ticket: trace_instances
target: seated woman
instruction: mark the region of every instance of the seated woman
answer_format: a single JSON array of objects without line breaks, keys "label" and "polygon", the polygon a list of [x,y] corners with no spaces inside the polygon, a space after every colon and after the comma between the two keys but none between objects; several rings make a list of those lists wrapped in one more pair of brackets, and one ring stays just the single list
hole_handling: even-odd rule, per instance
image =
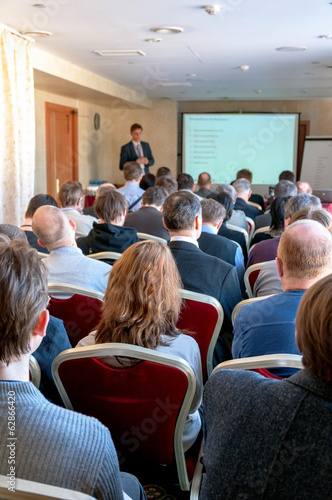
[{"label": "seated woman", "polygon": [[[179,291],[181,287],[181,281],[177,268],[170,251],[166,245],[147,240],[133,245],[124,252],[122,256],[114,265],[110,275],[104,299],[102,319],[96,331],[92,332],[78,343],[77,347],[112,342],[126,343],[148,348],[161,352],[177,356],[187,361],[194,371],[196,379],[196,392],[185,424],[183,438],[184,452],[193,444],[199,433],[201,426],[201,421],[198,409],[201,403],[203,383],[200,353],[198,345],[193,338],[180,332],[176,327],[181,307],[181,299]],[[120,358],[109,357],[104,360],[113,366],[123,366],[127,362]]]},{"label": "seated woman", "polygon": [[296,339],[303,358],[304,369],[289,378],[280,381],[267,379],[254,372],[238,370],[220,370],[208,380],[204,393],[204,434],[203,442],[204,462],[206,470],[199,500],[209,500],[213,498],[258,500],[303,499],[318,500],[332,498],[331,464],[332,460],[332,351],[331,335],[332,315],[332,274],[310,286],[301,300],[296,317]]},{"label": "seated woman", "polygon": [[264,240],[273,238],[280,237],[284,229],[284,207],[287,202],[290,198],[290,196],[277,196],[273,201],[271,207],[271,223],[270,227],[268,231],[264,232],[257,233],[254,237],[251,242],[251,246]]}]

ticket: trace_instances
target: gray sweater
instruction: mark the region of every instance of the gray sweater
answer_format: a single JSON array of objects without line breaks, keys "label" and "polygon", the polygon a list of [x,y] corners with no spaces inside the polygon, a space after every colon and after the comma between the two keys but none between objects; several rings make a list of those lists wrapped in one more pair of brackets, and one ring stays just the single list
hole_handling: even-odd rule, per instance
[{"label": "gray sweater", "polygon": [[[23,382],[12,382],[0,381],[0,474],[6,475],[11,471],[8,462],[10,451],[8,444],[15,443],[15,473],[16,477],[80,491],[102,500],[118,500],[123,498],[119,467],[115,449],[108,430],[94,418],[84,416],[51,404],[42,395],[31,383]],[[8,425],[8,391],[15,391],[15,427],[14,436],[9,435],[13,425]]]}]

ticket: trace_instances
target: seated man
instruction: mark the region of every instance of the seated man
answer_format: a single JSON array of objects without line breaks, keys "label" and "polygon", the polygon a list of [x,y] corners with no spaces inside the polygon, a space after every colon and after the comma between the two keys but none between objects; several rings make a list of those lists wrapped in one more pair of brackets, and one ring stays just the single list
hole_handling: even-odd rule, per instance
[{"label": "seated man", "polygon": [[[233,208],[232,214],[227,221],[230,224],[234,226],[240,227],[248,232],[248,226],[245,213],[241,210],[236,210]],[[235,189],[232,185],[228,184],[219,184],[217,191],[219,193],[228,193],[232,199],[233,205],[235,205],[237,198],[237,193]]]},{"label": "seated man", "polygon": [[56,201],[51,195],[45,194],[36,194],[30,201],[27,210],[25,214],[25,219],[24,224],[20,227],[25,233],[29,243],[31,247],[35,248],[38,252],[49,253],[47,249],[38,244],[38,240],[37,236],[33,233],[32,228],[32,218],[36,210],[41,206],[45,205],[58,206]]},{"label": "seated man", "polygon": [[141,166],[133,161],[125,163],[123,169],[123,173],[125,181],[125,185],[117,190],[122,194],[127,201],[128,211],[131,212],[139,210],[142,197],[144,190],[139,187],[139,184],[141,180],[143,175],[141,170]]},{"label": "seated man", "polygon": [[48,322],[48,312],[46,308],[48,303],[47,271],[38,258],[37,253],[25,243],[14,241],[9,244],[0,244],[0,298],[1,302],[0,369],[0,429],[2,437],[0,459],[0,474],[8,476],[8,488],[15,492],[15,478],[19,478],[80,491],[101,500],[109,499],[118,500],[123,498],[122,488],[133,498],[140,499],[146,498],[136,478],[120,472],[117,457],[109,431],[95,419],[65,409],[49,403],[29,380],[29,356],[37,349],[45,335]]},{"label": "seated man", "polygon": [[[95,196],[95,201],[98,197],[98,196],[110,190],[114,190],[117,188],[111,183],[103,183],[98,186]],[[95,214],[94,205],[91,206],[83,209],[84,216],[85,215],[89,215],[97,219],[98,218],[96,212]]]},{"label": "seated man", "polygon": [[[302,220],[294,223],[287,228],[281,237],[276,261],[281,282],[284,292],[242,307],[235,319],[232,352],[234,358],[243,358],[268,354],[284,353],[299,354],[295,339],[294,321],[299,303],[306,290],[320,279],[332,272],[332,237],[328,230],[316,221]],[[279,368],[271,371],[282,377],[289,376],[293,369]]]},{"label": "seated man", "polygon": [[42,206],[37,209],[32,220],[32,229],[37,236],[39,244],[43,245],[49,250],[50,255],[43,259],[43,263],[49,271],[49,282],[62,282],[98,291],[104,293],[107,285],[109,272],[111,268],[108,264],[97,260],[86,258],[76,244],[75,235],[75,223],[67,218],[61,210],[52,206]]},{"label": "seated man", "polygon": [[[271,205],[273,200],[274,199],[279,196],[294,196],[298,194],[296,185],[292,182],[286,180],[282,180],[277,183],[274,189],[274,195],[270,201]],[[265,214],[260,215],[255,218],[255,228],[256,230],[260,228],[269,226],[271,225],[271,221],[270,206]]]},{"label": "seated man", "polygon": [[219,203],[212,199],[204,199],[201,201],[202,211],[202,232],[198,240],[199,248],[209,255],[215,256],[232,265],[236,268],[242,293],[244,294],[244,273],[245,271],[243,254],[241,248],[234,242],[218,234],[218,231],[226,215],[226,209]]},{"label": "seated man", "polygon": [[160,187],[149,187],[144,193],[142,197],[141,207],[138,211],[127,214],[125,219],[124,226],[135,228],[139,232],[145,233],[163,238],[168,241],[170,238],[169,233],[165,228],[162,221],[162,216],[163,204],[168,194],[164,188]]},{"label": "seated man", "polygon": [[160,167],[159,167],[156,173],[156,178],[158,179],[159,177],[166,176],[171,176],[171,171],[168,167],[164,166]]},{"label": "seated man", "polygon": [[174,179],[169,175],[163,175],[159,177],[158,177],[155,184],[155,187],[161,187],[165,188],[168,194],[169,195],[177,191],[178,189],[178,184],[176,180]]},{"label": "seated man", "polygon": [[[251,171],[248,169],[242,169],[237,172],[236,180],[237,179],[245,178],[246,179],[252,184],[253,175]],[[260,205],[261,209],[264,210],[264,199],[261,195],[257,194],[251,194],[249,201],[257,204]]]},{"label": "seated man", "polygon": [[195,187],[194,181],[192,176],[189,174],[183,172],[179,174],[178,173],[177,179],[178,187],[178,191],[186,191],[194,194],[200,200],[203,198],[196,193],[194,193]]},{"label": "seated man", "polygon": [[83,233],[88,234],[94,222],[98,222],[95,218],[89,215],[84,215],[82,212],[82,207],[81,205],[83,197],[83,191],[82,186],[80,182],[72,181],[67,181],[61,185],[59,191],[58,195],[61,206],[64,213],[68,219],[74,221],[76,225],[76,230]]},{"label": "seated man", "polygon": [[85,255],[106,251],[111,251],[121,253],[127,248],[133,244],[139,241],[136,229],[128,227],[123,227],[125,219],[127,207],[127,203],[125,197],[117,191],[111,190],[100,195],[97,199],[94,206],[100,222],[94,224],[93,228],[88,235],[77,239],[77,245]]},{"label": "seated man", "polygon": [[[266,262],[272,260],[276,257],[278,245],[279,245],[280,237],[276,237],[271,239],[259,242],[255,246],[250,252],[247,264],[247,268],[256,263]],[[321,208],[321,202],[317,197],[312,195],[300,194],[291,197],[284,206],[284,227],[287,227],[291,218],[296,212],[305,207],[314,207]]]},{"label": "seated man", "polygon": [[297,181],[296,184],[298,192],[298,194],[304,193],[307,194],[312,194],[312,188],[310,184],[308,182],[304,181]]},{"label": "seated man", "polygon": [[332,498],[331,463],[332,437],[331,427],[332,415],[332,379],[331,330],[326,326],[332,324],[332,274],[312,285],[301,300],[296,319],[296,332],[299,349],[303,355],[304,369],[286,380],[271,380],[251,371],[231,370],[221,370],[210,378],[206,385],[203,400],[203,418],[204,424],[203,447],[205,472],[199,500],[224,499],[271,500],[285,500],[302,499],[319,500]]},{"label": "seated man", "polygon": [[176,262],[185,289],[214,297],[221,303],[225,316],[222,330],[215,353],[215,361],[220,362],[231,357],[231,344],[232,340],[231,327],[231,314],[234,307],[241,299],[241,293],[237,274],[234,267],[216,257],[207,254],[199,249],[197,241],[201,233],[202,219],[200,202],[193,194],[184,191],[175,193],[166,198],[163,208],[163,221],[171,236],[169,246]]},{"label": "seated man", "polygon": [[212,193],[211,188],[212,183],[210,174],[206,172],[202,172],[199,176],[197,182],[197,186],[199,189],[194,193],[203,198],[207,198],[208,195]]},{"label": "seated man", "polygon": [[234,181],[233,186],[237,192],[237,199],[234,205],[234,210],[242,210],[246,215],[248,217],[254,220],[256,216],[263,214],[263,210],[259,210],[259,209],[249,204],[248,203],[250,197],[252,192],[250,183],[247,179],[241,178]]}]

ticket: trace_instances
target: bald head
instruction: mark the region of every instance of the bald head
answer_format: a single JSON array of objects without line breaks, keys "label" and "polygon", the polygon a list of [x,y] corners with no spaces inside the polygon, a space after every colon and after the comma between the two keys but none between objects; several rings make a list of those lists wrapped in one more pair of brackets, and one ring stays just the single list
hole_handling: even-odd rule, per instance
[{"label": "bald head", "polygon": [[100,196],[101,195],[106,192],[110,191],[111,190],[116,190],[116,188],[113,184],[109,183],[103,183],[99,185],[96,192],[96,197]]},{"label": "bald head", "polygon": [[205,188],[210,189],[212,183],[210,174],[206,172],[202,172],[199,176],[198,179],[197,184],[199,188]]},{"label": "bald head", "polygon": [[67,218],[63,212],[58,208],[51,206],[42,206],[36,210],[32,220],[32,230],[43,245],[47,247],[48,250],[66,246],[73,246],[75,243],[75,224]]},{"label": "bald head", "polygon": [[297,190],[298,194],[304,193],[305,194],[312,194],[312,189],[309,183],[304,181],[298,181],[296,182]]},{"label": "bald head", "polygon": [[330,232],[318,222],[310,220],[301,220],[295,222],[286,229],[282,235],[280,241],[277,255],[278,259],[282,264],[283,279],[292,280],[303,281],[303,286],[297,286],[303,289],[307,288],[304,282],[311,282],[309,286],[319,279],[332,272],[332,236]]}]

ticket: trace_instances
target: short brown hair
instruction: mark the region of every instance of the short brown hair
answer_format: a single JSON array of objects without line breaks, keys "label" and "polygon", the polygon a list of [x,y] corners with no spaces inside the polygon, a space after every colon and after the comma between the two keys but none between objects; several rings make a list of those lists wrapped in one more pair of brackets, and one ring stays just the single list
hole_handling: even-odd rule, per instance
[{"label": "short brown hair", "polygon": [[211,223],[217,226],[220,221],[225,219],[226,215],[226,209],[219,203],[215,200],[211,198],[201,200],[202,214],[202,221],[207,223]]},{"label": "short brown hair", "polygon": [[127,202],[124,196],[119,192],[114,190],[110,190],[102,194],[95,200],[94,207],[96,213],[98,217],[102,219],[106,222],[110,222],[115,220],[119,218],[127,207]]},{"label": "short brown hair", "polygon": [[36,250],[31,248],[28,244],[14,239],[11,243],[0,243],[0,300],[1,304],[0,319],[0,361],[7,364],[29,352],[30,346],[30,336],[37,325],[42,311],[47,307],[48,298],[47,271],[45,267],[39,259]]},{"label": "short brown hair", "polygon": [[110,274],[108,284],[104,298],[102,320],[98,326],[96,336],[96,343],[115,342],[127,343],[149,348],[154,348],[163,343],[162,335],[176,336],[179,334],[176,325],[179,316],[181,305],[180,289],[182,284],[175,262],[169,249],[166,245],[149,240],[133,244],[125,251],[120,259],[116,261]]},{"label": "short brown hair", "polygon": [[156,176],[158,178],[166,175],[171,176],[171,171],[168,167],[162,166],[163,167],[159,167],[157,171]]},{"label": "short brown hair", "polygon": [[135,123],[131,126],[130,131],[131,132],[135,131],[133,130],[141,129],[143,132],[143,129],[141,125],[137,123]]},{"label": "short brown hair", "polygon": [[332,273],[332,237],[328,230],[316,221],[308,220],[300,220],[287,227],[280,239],[277,254],[287,271],[288,276],[292,278],[312,280],[311,279],[318,278],[323,271],[330,268]]},{"label": "short brown hair", "polygon": [[124,164],[123,171],[125,180],[129,181],[134,180],[138,180],[142,174],[142,170],[140,165],[136,162],[128,162]]},{"label": "short brown hair", "polygon": [[28,218],[32,218],[35,212],[40,206],[47,205],[58,207],[58,205],[56,201],[51,195],[47,194],[38,194],[31,198],[25,215],[27,219]]},{"label": "short brown hair", "polygon": [[83,194],[82,183],[75,181],[67,181],[60,185],[58,196],[62,207],[70,207],[76,205],[78,201],[82,198]]},{"label": "short brown hair", "polygon": [[168,193],[168,195],[175,193],[178,189],[178,185],[177,181],[170,176],[166,175],[157,178],[155,185],[155,187],[160,186],[160,187],[164,187]]},{"label": "short brown hair", "polygon": [[296,337],[299,348],[303,355],[303,364],[305,368],[315,375],[331,382],[332,378],[332,309],[331,305],[332,301],[332,275],[330,274],[317,282],[308,289],[301,300],[297,313],[296,320]]},{"label": "short brown hair", "polygon": [[160,208],[163,204],[168,195],[167,191],[162,187],[150,187],[143,193],[142,200],[143,205],[155,205]]},{"label": "short brown hair", "polygon": [[242,169],[237,172],[237,176],[236,179],[240,179],[243,178],[247,179],[250,183],[250,184],[252,183],[252,179],[253,175],[251,171],[248,169]]}]

